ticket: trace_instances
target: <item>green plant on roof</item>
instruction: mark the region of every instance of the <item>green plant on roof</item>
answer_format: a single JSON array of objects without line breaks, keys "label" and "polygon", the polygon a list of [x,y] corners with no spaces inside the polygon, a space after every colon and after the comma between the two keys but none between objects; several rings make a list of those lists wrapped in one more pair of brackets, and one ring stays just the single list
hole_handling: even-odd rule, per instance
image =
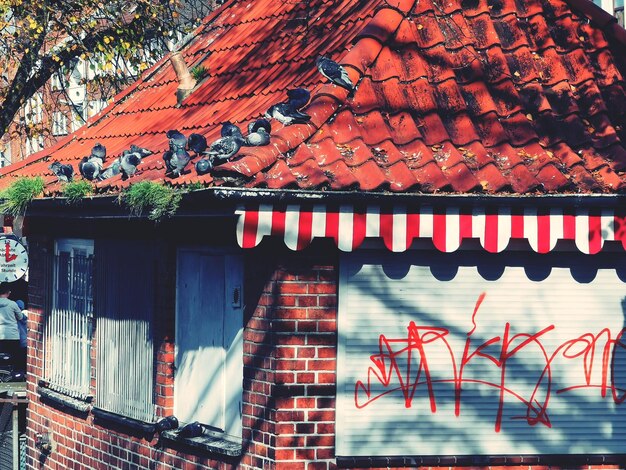
[{"label": "green plant on roof", "polygon": [[30,202],[35,198],[39,196],[43,193],[45,185],[44,180],[40,177],[21,177],[11,184],[10,186],[0,193],[0,198],[2,201],[0,204],[0,213],[16,216],[24,214]]},{"label": "green plant on roof", "polygon": [[93,193],[93,189],[92,185],[88,182],[83,180],[79,180],[66,183],[63,189],[63,195],[67,200],[67,204],[75,204],[79,202],[86,197]]},{"label": "green plant on roof", "polygon": [[202,65],[199,65],[192,68],[191,68],[190,72],[193,78],[198,82],[200,81],[208,75],[208,69]]},{"label": "green plant on roof", "polygon": [[203,187],[202,183],[198,182],[191,182],[193,183],[189,183],[186,187],[186,191],[190,192],[195,191],[197,191],[203,189]]},{"label": "green plant on roof", "polygon": [[180,204],[181,196],[174,188],[150,181],[143,181],[132,185],[125,191],[120,196],[121,201],[129,208],[131,215],[140,216],[146,213],[149,220],[159,221],[166,217],[170,217],[175,214]]}]

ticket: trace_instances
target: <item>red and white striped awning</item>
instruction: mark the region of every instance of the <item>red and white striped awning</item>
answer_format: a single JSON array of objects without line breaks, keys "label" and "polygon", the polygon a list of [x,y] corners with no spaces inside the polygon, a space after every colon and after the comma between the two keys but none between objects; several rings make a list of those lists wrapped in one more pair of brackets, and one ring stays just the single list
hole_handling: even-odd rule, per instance
[{"label": "red and white striped awning", "polygon": [[333,238],[340,250],[348,252],[358,248],[366,237],[382,238],[387,248],[395,253],[407,250],[416,238],[431,239],[437,249],[443,252],[452,252],[458,249],[464,239],[474,238],[479,240],[486,251],[494,253],[503,251],[512,239],[527,239],[533,250],[539,253],[548,253],[553,249],[559,239],[573,240],[581,252],[591,254],[599,252],[606,241],[620,241],[626,250],[626,213],[617,214],[614,210],[599,210],[577,209],[570,211],[555,208],[546,210],[501,208],[493,211],[482,208],[464,209],[449,207],[442,209],[425,206],[411,209],[396,207],[389,211],[377,206],[358,209],[353,206],[343,206],[332,209],[322,205],[303,207],[296,204],[278,208],[269,204],[238,209],[237,240],[242,249],[256,247],[265,236],[281,237],[290,249],[297,250],[305,248],[315,237]]}]

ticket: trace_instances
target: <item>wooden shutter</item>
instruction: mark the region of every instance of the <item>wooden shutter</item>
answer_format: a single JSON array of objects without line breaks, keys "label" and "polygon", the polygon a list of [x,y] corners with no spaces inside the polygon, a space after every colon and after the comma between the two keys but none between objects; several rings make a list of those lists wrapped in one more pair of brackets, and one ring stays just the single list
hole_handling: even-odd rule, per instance
[{"label": "wooden shutter", "polygon": [[96,312],[97,326],[96,406],[104,410],[142,421],[150,422],[154,419],[153,388],[154,359],[153,346],[153,317],[155,302],[155,286],[157,270],[155,252],[147,242],[106,241],[97,244],[96,251],[98,259],[97,266]]},{"label": "wooden shutter", "polygon": [[339,292],[338,396],[335,450],[338,456],[484,455],[513,454],[592,454],[623,453],[626,433],[626,341],[621,338],[626,318],[626,264],[623,254],[600,258],[569,253],[551,255],[462,253],[452,255],[412,252],[399,255],[363,252],[342,257]]},{"label": "wooden shutter", "polygon": [[220,429],[233,436],[241,437],[241,408],[243,372],[242,351],[242,265],[240,257],[201,250],[181,249],[178,253],[177,285],[176,336],[175,415],[183,422],[197,421]]}]

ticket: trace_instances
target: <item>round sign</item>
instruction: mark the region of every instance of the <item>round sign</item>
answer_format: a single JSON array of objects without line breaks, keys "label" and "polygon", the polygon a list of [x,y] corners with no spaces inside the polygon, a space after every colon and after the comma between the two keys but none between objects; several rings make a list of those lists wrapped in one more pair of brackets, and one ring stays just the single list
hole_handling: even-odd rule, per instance
[{"label": "round sign", "polygon": [[12,282],[18,280],[26,274],[28,266],[28,254],[24,244],[13,238],[0,238],[0,281],[7,282]]}]

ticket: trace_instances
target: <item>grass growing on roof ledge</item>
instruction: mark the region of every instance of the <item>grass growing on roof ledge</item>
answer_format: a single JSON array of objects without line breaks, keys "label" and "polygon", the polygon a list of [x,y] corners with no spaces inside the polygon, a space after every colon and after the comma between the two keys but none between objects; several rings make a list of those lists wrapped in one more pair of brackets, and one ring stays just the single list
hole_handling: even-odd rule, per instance
[{"label": "grass growing on roof ledge", "polygon": [[33,199],[43,194],[45,185],[44,180],[40,177],[22,177],[14,181],[10,186],[0,193],[0,199],[3,201],[0,204],[0,212],[14,216],[24,215],[29,204]]},{"label": "grass growing on roof ledge", "polygon": [[150,181],[142,181],[132,185],[126,190],[120,194],[120,202],[129,208],[131,215],[140,216],[146,213],[149,220],[159,221],[166,217],[172,217],[178,209],[181,199],[181,195],[174,188]]},{"label": "grass growing on roof ledge", "polygon": [[75,181],[69,182],[64,186],[63,191],[63,195],[67,200],[67,204],[76,204],[86,197],[93,193],[93,187],[89,182],[82,180]]}]

